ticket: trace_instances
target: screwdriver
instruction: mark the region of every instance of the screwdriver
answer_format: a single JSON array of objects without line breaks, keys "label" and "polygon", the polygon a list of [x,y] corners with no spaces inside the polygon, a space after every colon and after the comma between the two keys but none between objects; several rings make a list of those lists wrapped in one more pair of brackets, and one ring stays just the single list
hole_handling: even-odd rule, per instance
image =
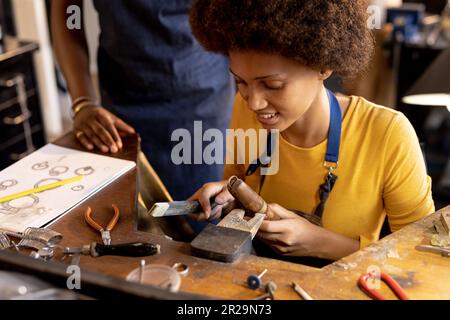
[{"label": "screwdriver", "polygon": [[68,255],[72,254],[76,254],[91,255],[92,257],[96,257],[109,255],[118,256],[139,257],[152,255],[160,253],[160,245],[156,244],[139,242],[133,243],[127,243],[112,245],[106,245],[94,242],[90,244],[79,247],[74,247],[76,248],[68,247],[64,248],[64,254]]}]

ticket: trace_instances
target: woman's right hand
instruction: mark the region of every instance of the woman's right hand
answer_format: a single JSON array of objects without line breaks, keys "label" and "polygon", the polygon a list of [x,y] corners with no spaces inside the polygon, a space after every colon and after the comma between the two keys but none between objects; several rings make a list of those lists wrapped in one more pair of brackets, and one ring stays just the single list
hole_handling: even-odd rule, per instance
[{"label": "woman's right hand", "polygon": [[[228,192],[227,187],[228,180],[223,180],[223,181],[207,183],[205,184],[191,196],[188,200],[198,200],[201,205],[203,209],[203,212],[199,214],[192,214],[191,217],[194,220],[198,221],[211,220],[220,218],[222,212],[222,208],[227,204],[234,200],[234,197]],[[217,205],[214,210],[211,210],[211,200],[212,198]]]},{"label": "woman's right hand", "polygon": [[98,105],[92,104],[85,107],[76,114],[73,127],[75,136],[84,147],[89,150],[93,150],[96,147],[105,153],[110,152],[115,153],[122,149],[123,145],[120,133],[132,134],[136,133],[134,129],[123,121],[104,108]]}]

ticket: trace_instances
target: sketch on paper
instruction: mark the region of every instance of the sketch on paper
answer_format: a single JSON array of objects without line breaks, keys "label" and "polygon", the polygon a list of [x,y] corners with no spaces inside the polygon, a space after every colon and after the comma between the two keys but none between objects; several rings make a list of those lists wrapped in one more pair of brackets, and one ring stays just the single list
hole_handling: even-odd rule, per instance
[{"label": "sketch on paper", "polygon": [[75,170],[75,175],[80,175],[87,176],[92,174],[96,171],[91,166],[87,166],[85,167],[79,168]]},{"label": "sketch on paper", "polygon": [[0,215],[14,215],[14,217],[18,219],[23,219],[35,215],[40,215],[45,213],[51,211],[51,209],[40,206],[38,206],[39,202],[39,198],[35,195],[31,194],[33,195],[28,195],[21,198],[14,199],[0,204]]},{"label": "sketch on paper", "polygon": [[11,195],[23,191],[43,186],[79,175],[83,176],[82,184],[70,184],[0,203],[0,229],[4,229],[17,232],[22,232],[28,227],[42,227],[59,217],[131,169],[135,167],[135,162],[123,160],[76,150],[61,147],[51,144],[45,146],[0,172],[0,185],[1,197]]},{"label": "sketch on paper", "polygon": [[49,165],[47,161],[43,161],[45,162],[36,163],[33,165],[32,166],[32,170],[39,171],[44,170],[49,168]]},{"label": "sketch on paper", "polygon": [[[47,178],[39,181],[34,184],[34,188],[37,188],[57,182],[62,180],[63,179],[55,178]],[[51,190],[43,190],[45,191],[35,192],[38,193],[42,193]],[[57,187],[52,190],[59,188],[60,187]]]},{"label": "sketch on paper", "polygon": [[58,167],[54,167],[49,171],[50,176],[57,176],[65,173],[70,169],[66,166],[56,166]]},{"label": "sketch on paper", "polygon": [[8,179],[10,180],[1,181],[0,184],[0,191],[6,190],[7,189],[19,183],[18,182],[18,181],[14,179]]},{"label": "sketch on paper", "polygon": [[78,185],[73,187],[70,189],[73,191],[79,192],[77,191],[82,191],[84,188],[84,186],[82,185]]},{"label": "sketch on paper", "polygon": [[2,208],[1,209],[3,214],[15,214],[19,212],[21,210],[30,208],[34,206],[39,203],[39,198],[36,196],[32,194],[21,198],[11,200],[0,204]]}]

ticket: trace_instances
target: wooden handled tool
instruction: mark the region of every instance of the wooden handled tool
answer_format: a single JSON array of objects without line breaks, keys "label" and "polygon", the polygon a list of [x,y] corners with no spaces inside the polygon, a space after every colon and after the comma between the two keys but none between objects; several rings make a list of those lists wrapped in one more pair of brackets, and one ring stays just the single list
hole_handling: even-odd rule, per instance
[{"label": "wooden handled tool", "polygon": [[[265,217],[270,220],[274,219],[275,215],[267,204],[264,199],[242,180],[235,176],[233,176],[228,179],[227,189],[248,212],[255,213],[260,213],[265,214]],[[321,218],[316,215],[304,213],[297,210],[289,209],[310,222],[318,226],[322,226]]]},{"label": "wooden handled tool", "polygon": [[260,213],[265,214],[268,219],[273,219],[273,214],[264,199],[242,180],[235,176],[229,178],[227,186],[228,191],[232,194],[244,208],[252,213]]}]

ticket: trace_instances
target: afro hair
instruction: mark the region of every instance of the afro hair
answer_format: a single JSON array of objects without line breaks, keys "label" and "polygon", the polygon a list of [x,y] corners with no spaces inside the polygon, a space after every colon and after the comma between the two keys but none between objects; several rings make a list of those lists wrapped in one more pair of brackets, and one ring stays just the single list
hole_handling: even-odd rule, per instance
[{"label": "afro hair", "polygon": [[373,36],[367,26],[367,3],[363,0],[316,0],[312,1],[304,0],[194,0],[190,12],[190,22],[193,34],[206,50],[227,55],[232,50],[251,50],[277,54],[297,61],[309,67],[319,70],[332,70],[343,77],[353,78],[362,72],[369,64],[374,46]]}]

